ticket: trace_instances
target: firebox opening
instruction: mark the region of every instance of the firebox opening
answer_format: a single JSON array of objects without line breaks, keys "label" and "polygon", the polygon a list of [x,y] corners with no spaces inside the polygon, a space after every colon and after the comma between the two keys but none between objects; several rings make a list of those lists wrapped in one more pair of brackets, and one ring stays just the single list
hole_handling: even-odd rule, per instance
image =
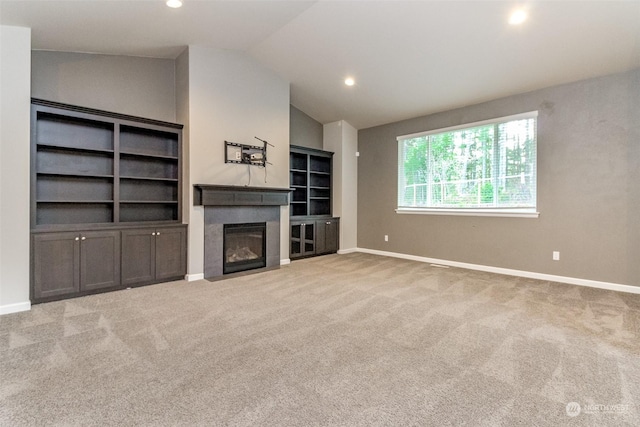
[{"label": "firebox opening", "polygon": [[266,267],[266,223],[247,223],[243,224],[224,224],[223,251],[223,274],[234,273],[259,268]]}]

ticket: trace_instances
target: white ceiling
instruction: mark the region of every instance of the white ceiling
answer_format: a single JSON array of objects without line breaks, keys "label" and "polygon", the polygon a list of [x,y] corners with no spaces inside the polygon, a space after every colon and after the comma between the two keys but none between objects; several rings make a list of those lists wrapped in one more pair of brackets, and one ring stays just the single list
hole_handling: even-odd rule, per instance
[{"label": "white ceiling", "polygon": [[[164,6],[164,0],[113,1],[86,0],[80,1],[0,1],[0,24],[31,27],[33,48],[38,49],[175,58],[187,45],[202,45],[244,51],[291,82],[291,103],[322,123],[344,119],[359,129],[484,101],[553,85],[640,67],[640,0],[616,1],[370,1],[222,1],[184,0],[184,7],[175,10]],[[519,4],[529,9],[529,18],[520,28],[507,25],[508,14]],[[348,74],[356,79],[355,87],[347,87],[342,83]]]}]

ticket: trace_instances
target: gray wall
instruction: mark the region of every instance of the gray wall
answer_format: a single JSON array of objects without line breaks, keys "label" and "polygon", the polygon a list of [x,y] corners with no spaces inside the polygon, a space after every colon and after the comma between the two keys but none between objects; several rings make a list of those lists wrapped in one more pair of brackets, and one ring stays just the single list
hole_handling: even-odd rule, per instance
[{"label": "gray wall", "polygon": [[290,144],[300,146],[323,150],[323,125],[292,105],[290,107]]},{"label": "gray wall", "polygon": [[91,54],[48,51],[32,51],[32,97],[76,105],[171,122],[176,122],[175,75],[175,60],[163,59]]},{"label": "gray wall", "polygon": [[[640,68],[631,72],[568,84],[363,130],[358,135],[359,160],[358,173],[358,247],[481,265],[638,286],[640,282],[640,139]],[[395,213],[397,194],[397,136],[504,116],[538,109],[538,208],[540,215],[538,219],[421,215],[401,215]],[[561,253],[561,261],[552,261],[552,253],[555,249]],[[384,242],[383,235],[389,234],[389,242]]]}]

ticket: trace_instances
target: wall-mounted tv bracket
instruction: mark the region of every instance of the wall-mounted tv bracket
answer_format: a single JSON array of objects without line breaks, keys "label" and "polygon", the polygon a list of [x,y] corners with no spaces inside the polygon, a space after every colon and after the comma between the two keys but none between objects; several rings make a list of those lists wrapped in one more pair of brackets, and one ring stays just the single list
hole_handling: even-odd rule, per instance
[{"label": "wall-mounted tv bracket", "polygon": [[266,167],[266,164],[272,164],[267,161],[267,146],[275,147],[266,141],[256,137],[254,137],[264,144],[261,146],[256,146],[231,142],[225,140],[225,163],[229,163],[253,165],[262,167]]}]

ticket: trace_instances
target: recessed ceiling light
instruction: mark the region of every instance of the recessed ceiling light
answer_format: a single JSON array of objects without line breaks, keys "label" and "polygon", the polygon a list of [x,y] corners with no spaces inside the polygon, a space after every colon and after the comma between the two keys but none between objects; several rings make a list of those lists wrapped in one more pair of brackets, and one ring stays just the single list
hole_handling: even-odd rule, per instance
[{"label": "recessed ceiling light", "polygon": [[345,79],[344,83],[348,86],[353,86],[355,84],[355,80],[353,78],[349,77]]},{"label": "recessed ceiling light", "polygon": [[167,0],[166,3],[167,6],[173,8],[178,8],[182,6],[182,1],[180,0]]},{"label": "recessed ceiling light", "polygon": [[510,25],[519,25],[523,23],[527,18],[527,14],[525,10],[521,9],[518,9],[511,14],[508,21]]}]

